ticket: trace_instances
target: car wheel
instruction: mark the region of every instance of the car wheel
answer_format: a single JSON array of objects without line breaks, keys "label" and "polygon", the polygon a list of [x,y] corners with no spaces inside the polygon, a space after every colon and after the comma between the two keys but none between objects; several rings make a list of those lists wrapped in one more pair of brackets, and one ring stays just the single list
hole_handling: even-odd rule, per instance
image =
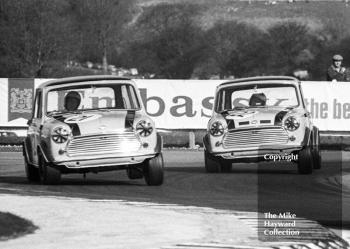
[{"label": "car wheel", "polygon": [[28,160],[25,155],[24,157],[25,169],[27,179],[31,182],[36,182],[40,181],[39,169],[33,166],[32,164],[28,163]]},{"label": "car wheel", "polygon": [[299,174],[311,174],[313,169],[313,158],[311,149],[308,145],[307,147],[301,150],[298,155],[298,170]]},{"label": "car wheel", "polygon": [[155,157],[150,159],[146,162],[143,171],[144,169],[144,175],[147,185],[152,186],[157,186],[162,184],[163,182],[164,176],[164,172],[163,167],[164,169],[164,163],[162,153],[160,153]]},{"label": "car wheel", "polygon": [[315,151],[314,150],[313,157],[313,168],[316,169],[321,169],[322,160],[321,157],[319,150]]},{"label": "car wheel", "polygon": [[59,183],[61,179],[61,175],[60,171],[52,167],[50,167],[43,157],[43,156],[40,155],[39,158],[39,170],[40,180],[42,184],[49,185],[57,184]]},{"label": "car wheel", "polygon": [[216,160],[215,160],[213,156],[211,156],[205,149],[204,153],[205,165],[205,169],[207,173],[216,173],[220,172],[220,167],[221,167],[220,163]]},{"label": "car wheel", "polygon": [[221,163],[221,172],[226,173],[228,173],[232,171],[232,164],[231,162],[226,160],[222,160]]},{"label": "car wheel", "polygon": [[137,166],[129,166],[126,170],[128,178],[131,179],[140,179],[144,177],[143,172],[141,168]]},{"label": "car wheel", "polygon": [[317,129],[316,140],[317,140],[313,149],[313,168],[315,169],[319,169],[321,168],[321,164],[322,160],[321,155],[319,144],[320,139],[318,130]]}]

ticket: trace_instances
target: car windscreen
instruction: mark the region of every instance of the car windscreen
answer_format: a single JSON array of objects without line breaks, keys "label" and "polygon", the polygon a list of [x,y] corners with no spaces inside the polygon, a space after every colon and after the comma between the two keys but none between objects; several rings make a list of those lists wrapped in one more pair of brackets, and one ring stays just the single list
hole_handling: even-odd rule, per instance
[{"label": "car windscreen", "polygon": [[221,112],[224,110],[231,110],[237,108],[264,107],[295,107],[299,106],[299,98],[297,93],[297,89],[294,85],[282,84],[251,84],[253,85],[230,86],[224,88],[219,91],[216,100],[216,111]]},{"label": "car windscreen", "polygon": [[108,109],[116,109],[131,110],[140,109],[140,104],[134,87],[129,84],[118,84],[94,85],[88,84],[90,85],[79,85],[70,87],[58,88],[53,89],[48,92],[46,102],[46,112],[49,113],[56,112],[79,111],[89,110]]}]

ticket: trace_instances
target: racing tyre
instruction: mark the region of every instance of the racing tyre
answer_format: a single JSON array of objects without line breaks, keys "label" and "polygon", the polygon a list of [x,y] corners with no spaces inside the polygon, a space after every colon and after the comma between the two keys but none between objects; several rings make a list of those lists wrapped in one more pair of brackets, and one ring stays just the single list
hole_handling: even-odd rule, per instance
[{"label": "racing tyre", "polygon": [[40,180],[39,169],[33,166],[32,164],[28,163],[28,159],[24,155],[25,170],[28,181],[33,182],[39,182]]},{"label": "racing tyre", "polygon": [[232,164],[231,162],[226,160],[222,160],[221,163],[221,172],[224,173],[230,173],[232,170]]},{"label": "racing tyre", "polygon": [[205,171],[208,173],[219,173],[220,171],[221,166],[219,162],[212,157],[205,149],[204,151],[204,157]]},{"label": "racing tyre", "polygon": [[133,166],[131,166],[126,169],[128,178],[131,179],[139,179],[143,178],[144,174],[143,176],[142,168],[141,170],[140,168],[136,166],[137,167]]},{"label": "racing tyre", "polygon": [[320,169],[321,167],[322,160],[321,155],[319,144],[320,140],[319,133],[317,129],[316,139],[315,144],[313,150],[313,168],[316,169]]},{"label": "racing tyre", "polygon": [[159,153],[156,157],[149,159],[146,163],[144,167],[144,175],[147,185],[152,186],[158,186],[162,184],[163,182],[164,176],[164,172],[163,167],[164,169],[164,163],[162,153]]},{"label": "racing tyre", "polygon": [[298,170],[299,174],[311,174],[313,169],[313,157],[312,152],[309,146],[307,146],[307,147],[300,151],[298,155]]},{"label": "racing tyre", "polygon": [[220,172],[221,167],[220,163],[216,160],[215,160],[213,156],[211,156],[205,149],[204,153],[205,165],[205,169],[207,173],[216,173]]},{"label": "racing tyre", "polygon": [[40,180],[42,184],[48,185],[52,185],[57,184],[59,183],[61,179],[61,175],[60,171],[52,167],[50,167],[43,157],[43,156],[40,155],[39,158],[39,170]]}]

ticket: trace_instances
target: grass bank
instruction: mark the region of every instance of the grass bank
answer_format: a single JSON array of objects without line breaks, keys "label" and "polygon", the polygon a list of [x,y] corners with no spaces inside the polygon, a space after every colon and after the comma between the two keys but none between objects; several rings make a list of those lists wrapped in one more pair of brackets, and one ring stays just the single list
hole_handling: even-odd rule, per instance
[{"label": "grass bank", "polygon": [[0,241],[6,240],[19,237],[22,236],[26,234],[33,233],[37,228],[32,222],[7,212],[0,212]]}]

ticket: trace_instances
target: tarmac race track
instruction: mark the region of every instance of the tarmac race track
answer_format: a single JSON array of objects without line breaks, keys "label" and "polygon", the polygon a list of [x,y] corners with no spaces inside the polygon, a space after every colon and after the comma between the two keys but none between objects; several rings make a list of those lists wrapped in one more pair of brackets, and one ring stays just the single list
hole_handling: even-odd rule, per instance
[{"label": "tarmac race track", "polygon": [[115,171],[96,174],[88,174],[85,180],[82,175],[64,175],[61,184],[57,186],[46,186],[30,183],[26,180],[22,155],[20,152],[0,152],[0,194],[18,194],[28,196],[53,196],[76,197],[92,199],[102,199],[134,201],[207,207],[225,210],[233,210],[238,212],[283,213],[289,212],[297,217],[301,217],[321,223],[323,226],[337,230],[350,230],[350,184],[345,180],[345,176],[350,174],[350,165],[349,154],[334,151],[322,152],[323,162],[322,169],[314,171],[312,175],[298,175],[296,164],[288,163],[234,164],[232,173],[207,174],[204,169],[203,151],[179,150],[167,150],[163,151],[165,162],[165,183],[159,187],[148,187],[143,180],[129,180],[124,171]]}]

